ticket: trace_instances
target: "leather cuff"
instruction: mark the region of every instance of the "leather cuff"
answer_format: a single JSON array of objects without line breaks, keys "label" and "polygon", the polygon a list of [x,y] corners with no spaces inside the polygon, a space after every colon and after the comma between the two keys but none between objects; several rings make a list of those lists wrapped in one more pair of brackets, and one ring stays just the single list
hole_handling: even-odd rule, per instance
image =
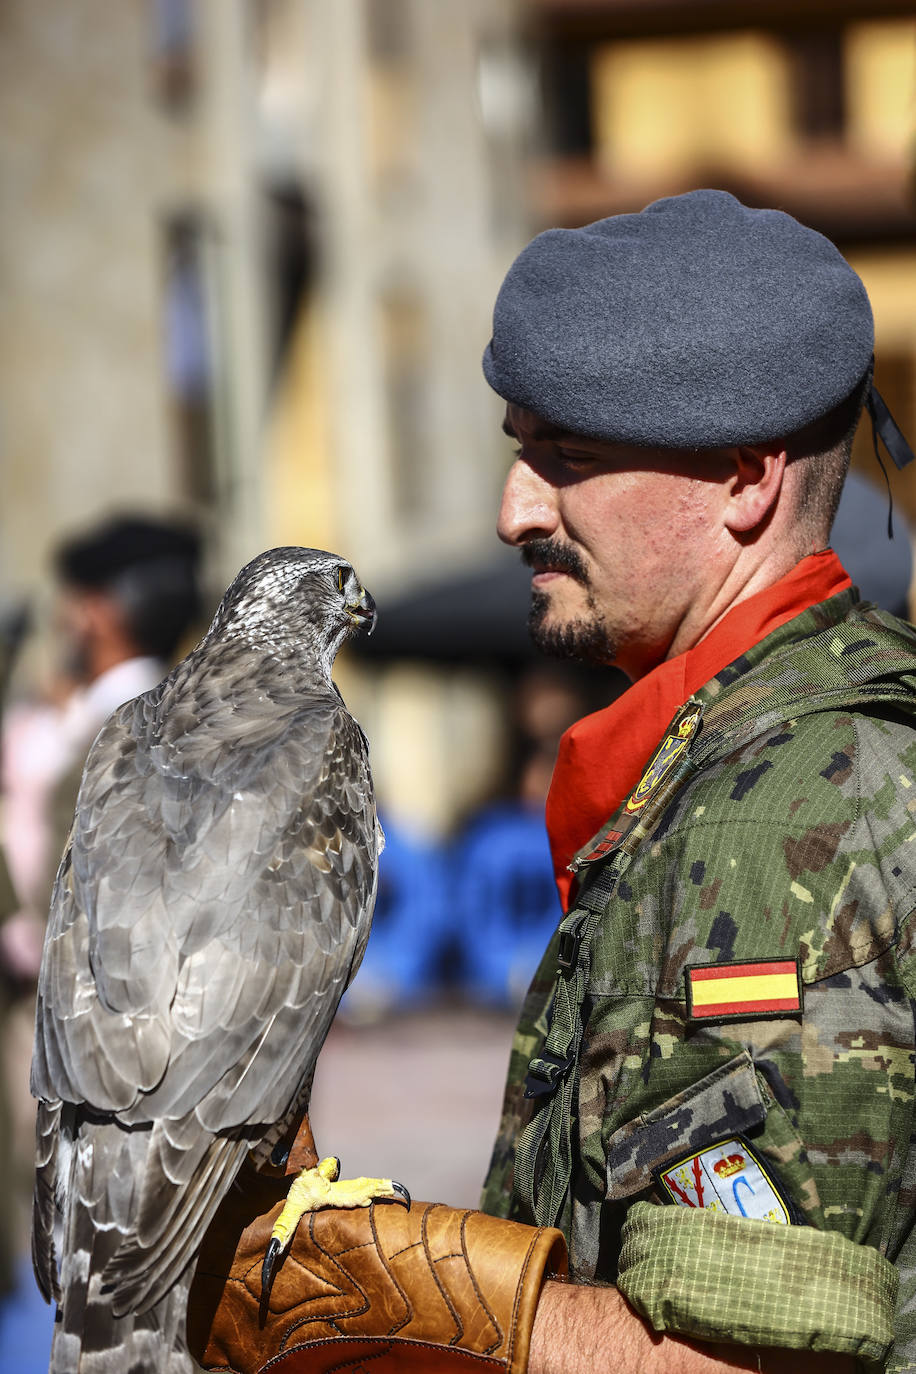
[{"label": "leather cuff", "polygon": [[[546,1278],[567,1273],[566,1246],[559,1230],[536,1228],[442,1205],[414,1202],[409,1211],[397,1205],[375,1204],[367,1209],[320,1211],[304,1218],[276,1277],[266,1310],[260,1311],[260,1278],[263,1256],[280,1203],[245,1227],[233,1251],[225,1243],[233,1228],[214,1222],[201,1253],[189,1301],[188,1334],[191,1352],[206,1370],[251,1374],[267,1369],[285,1374],[355,1368],[371,1358],[374,1374],[406,1370],[488,1370],[524,1374],[537,1301]],[[250,1187],[226,1201],[237,1210],[252,1198]]]}]

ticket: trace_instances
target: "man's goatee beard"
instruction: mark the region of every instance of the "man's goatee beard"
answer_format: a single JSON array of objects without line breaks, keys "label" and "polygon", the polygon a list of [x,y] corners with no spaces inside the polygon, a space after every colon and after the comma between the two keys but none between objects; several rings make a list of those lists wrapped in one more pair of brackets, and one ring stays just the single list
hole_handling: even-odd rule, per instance
[{"label": "man's goatee beard", "polygon": [[550,608],[550,597],[536,590],[532,595],[528,619],[528,630],[535,644],[540,651],[552,657],[600,665],[612,664],[615,654],[614,644],[605,628],[596,620],[578,620],[560,625],[546,624]]}]

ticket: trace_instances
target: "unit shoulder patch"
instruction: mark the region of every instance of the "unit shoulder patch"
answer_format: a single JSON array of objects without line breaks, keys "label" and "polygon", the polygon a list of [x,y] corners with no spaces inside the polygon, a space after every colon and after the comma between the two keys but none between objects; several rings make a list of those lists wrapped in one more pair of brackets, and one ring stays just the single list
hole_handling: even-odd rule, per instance
[{"label": "unit shoulder patch", "polygon": [[698,702],[691,700],[678,713],[625,806],[625,814],[632,815],[641,812],[689,745],[699,726],[703,709]]},{"label": "unit shoulder patch", "polygon": [[666,1200],[683,1207],[711,1210],[784,1225],[799,1223],[802,1219],[769,1165],[763,1161],[745,1136],[735,1135],[683,1156],[655,1171],[655,1177]]},{"label": "unit shoulder patch", "polygon": [[716,1022],[773,1018],[784,1016],[799,1016],[803,1009],[803,992],[798,959],[767,958],[750,961],[686,966],[685,982],[688,1021]]}]

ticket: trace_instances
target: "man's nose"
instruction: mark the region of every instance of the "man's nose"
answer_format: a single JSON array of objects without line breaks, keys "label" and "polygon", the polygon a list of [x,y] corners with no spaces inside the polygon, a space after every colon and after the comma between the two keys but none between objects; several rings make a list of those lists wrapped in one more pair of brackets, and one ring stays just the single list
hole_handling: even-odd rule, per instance
[{"label": "man's nose", "polygon": [[507,544],[518,546],[531,539],[549,537],[556,532],[557,515],[551,486],[523,459],[516,459],[509,471],[504,485],[497,523],[497,534]]}]

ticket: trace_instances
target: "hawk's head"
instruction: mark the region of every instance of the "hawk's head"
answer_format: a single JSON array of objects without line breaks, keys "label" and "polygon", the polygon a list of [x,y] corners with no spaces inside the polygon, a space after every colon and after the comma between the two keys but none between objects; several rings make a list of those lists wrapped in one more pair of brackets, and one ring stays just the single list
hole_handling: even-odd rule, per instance
[{"label": "hawk's head", "polygon": [[318,661],[329,668],[343,640],[358,628],[365,628],[371,633],[376,621],[375,601],[360,583],[351,565],[338,555],[320,550],[296,547],[279,547],[262,553],[243,568],[225,594],[208,633],[223,639],[236,639],[272,655]]}]

